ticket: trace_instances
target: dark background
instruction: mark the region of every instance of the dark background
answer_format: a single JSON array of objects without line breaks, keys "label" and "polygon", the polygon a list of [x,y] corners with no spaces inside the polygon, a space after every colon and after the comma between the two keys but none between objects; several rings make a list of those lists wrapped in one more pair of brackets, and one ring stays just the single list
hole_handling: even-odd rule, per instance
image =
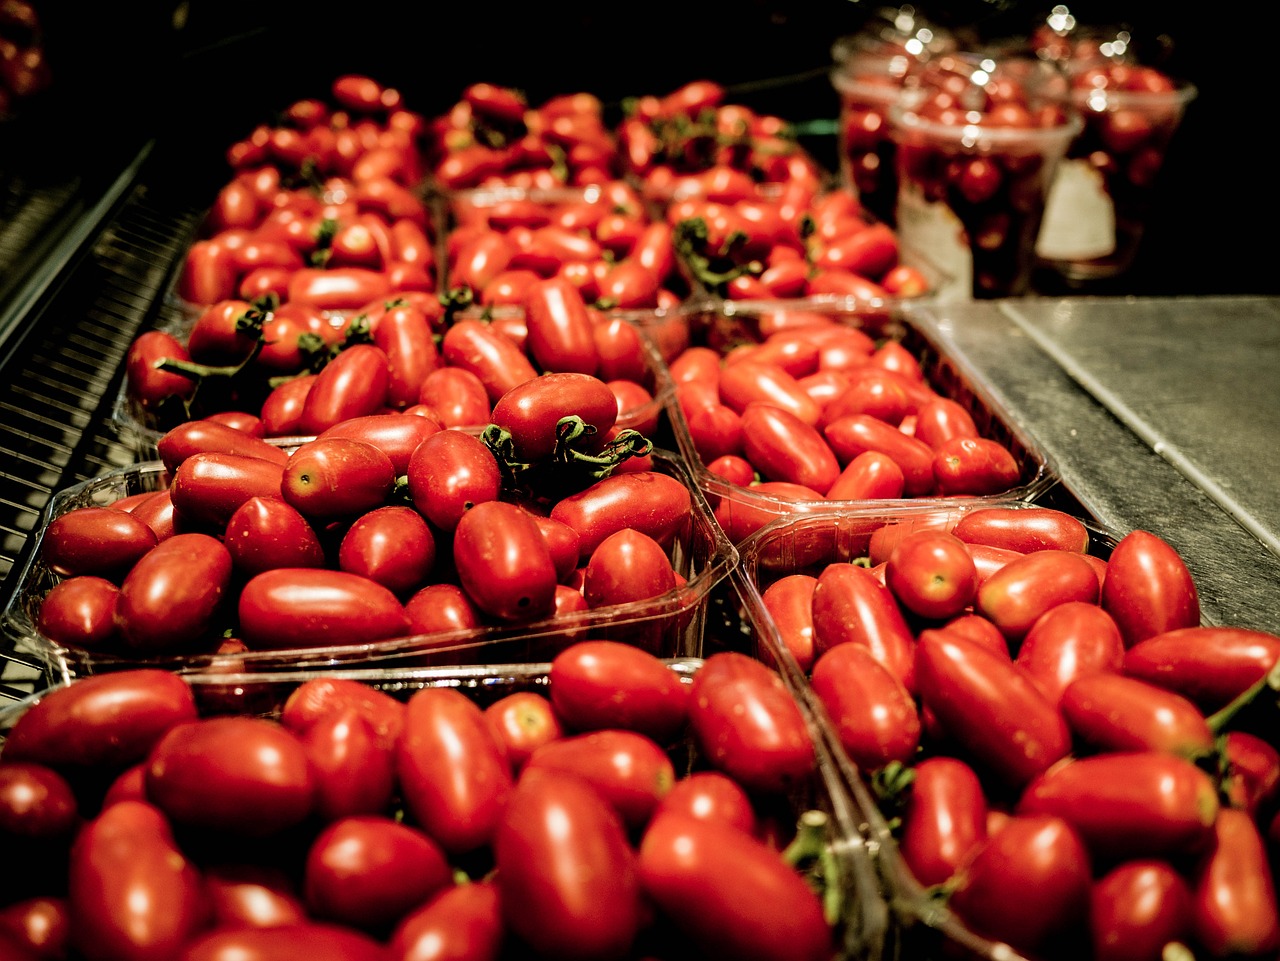
[{"label": "dark background", "polygon": [[[40,122],[8,125],[0,150],[45,153],[52,163],[90,166],[141,137],[160,136],[177,185],[211,195],[230,173],[221,160],[226,146],[296,98],[324,95],[333,76],[361,72],[401,89],[407,106],[429,115],[448,109],[468,83],[484,81],[522,88],[534,105],[555,94],[588,90],[616,110],[627,96],[667,92],[692,79],[713,79],[727,86],[732,100],[818,130],[804,142],[830,170],[836,166],[834,123],[840,106],[828,76],[833,41],[858,29],[881,5],[847,0],[657,0],[633,5],[574,1],[551,4],[408,4],[374,0],[345,4],[227,0],[43,3],[48,53],[57,78],[52,92],[29,106]],[[1166,71],[1195,83],[1200,93],[1188,108],[1158,185],[1158,205],[1134,267],[1122,280],[1096,293],[1147,296],[1279,293],[1272,238],[1277,206],[1273,122],[1262,112],[1275,71],[1256,44],[1272,18],[1263,7],[1170,3],[1071,3],[1081,23],[1126,24],[1143,42],[1167,46]],[[916,8],[935,22],[988,41],[1025,35],[1049,12],[1049,2],[935,1]]]}]

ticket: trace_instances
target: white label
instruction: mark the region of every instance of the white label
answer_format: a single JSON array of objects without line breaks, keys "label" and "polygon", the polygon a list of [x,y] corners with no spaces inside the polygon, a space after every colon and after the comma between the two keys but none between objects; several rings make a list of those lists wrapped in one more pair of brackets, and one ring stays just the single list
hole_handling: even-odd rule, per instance
[{"label": "white label", "polygon": [[1101,174],[1086,159],[1063,160],[1058,165],[1048,196],[1044,215],[1036,246],[1036,253],[1047,260],[1086,260],[1108,256],[1114,252],[1116,242],[1114,205],[1107,191]]},{"label": "white label", "polygon": [[973,300],[973,259],[964,225],[947,204],[927,201],[918,187],[912,184],[900,184],[896,213],[899,236],[903,247],[920,251],[944,275],[933,299],[944,302]]}]

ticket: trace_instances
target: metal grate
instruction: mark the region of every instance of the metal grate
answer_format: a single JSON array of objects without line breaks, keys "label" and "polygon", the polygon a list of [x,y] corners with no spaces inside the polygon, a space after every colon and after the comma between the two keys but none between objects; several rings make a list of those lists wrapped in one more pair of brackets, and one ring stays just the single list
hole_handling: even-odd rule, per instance
[{"label": "metal grate", "polygon": [[[134,462],[134,447],[117,435],[110,417],[128,346],[139,331],[165,318],[164,297],[175,269],[195,232],[204,211],[157,200],[141,178],[129,189],[118,212],[40,306],[24,319],[24,338],[0,371],[0,577],[5,581],[4,601],[12,594],[11,574],[23,558],[28,541],[54,491]],[[11,641],[0,640],[0,699],[23,696],[43,681],[40,666],[14,653]]]}]

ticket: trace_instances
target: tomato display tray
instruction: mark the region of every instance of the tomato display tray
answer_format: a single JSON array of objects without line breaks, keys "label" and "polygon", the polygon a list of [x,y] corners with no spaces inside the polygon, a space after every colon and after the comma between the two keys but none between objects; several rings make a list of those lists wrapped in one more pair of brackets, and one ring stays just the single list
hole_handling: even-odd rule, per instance
[{"label": "tomato display tray", "polygon": [[15,587],[0,617],[0,626],[18,651],[38,657],[55,679],[140,667],[155,667],[186,674],[343,667],[505,663],[545,661],[568,642],[586,636],[630,641],[662,657],[700,656],[707,602],[715,585],[728,576],[738,563],[738,554],[716,522],[708,504],[678,455],[670,451],[654,450],[653,469],[679,480],[691,491],[692,509],[688,529],[675,539],[668,553],[675,571],[685,579],[674,591],[648,600],[608,606],[523,624],[494,626],[391,639],[361,644],[238,653],[231,657],[210,653],[142,658],[71,648],[44,636],[37,627],[41,601],[59,579],[41,559],[41,542],[51,520],[79,506],[106,506],[130,494],[165,489],[171,477],[161,463],[154,461],[120,469],[62,490],[50,500],[32,537],[30,554],[15,579]]},{"label": "tomato display tray", "polygon": [[[904,957],[971,959],[975,961],[1029,961],[1011,947],[976,934],[916,879],[899,852],[893,827],[878,804],[867,778],[840,743],[831,719],[795,658],[787,652],[776,624],[764,604],[763,593],[768,586],[794,573],[818,574],[828,564],[854,561],[865,557],[872,533],[885,526],[903,527],[904,532],[942,525],[950,526],[983,505],[952,505],[905,513],[804,515],[776,520],[740,545],[740,562],[732,578],[746,635],[754,635],[758,650],[766,654],[818,718],[833,761],[858,811],[889,903],[895,912],[893,928],[897,952]],[[1088,519],[1081,519],[1090,537],[1087,553],[1106,560],[1120,539],[1119,533]],[[1034,507],[1029,504],[1003,504],[1014,509]]]},{"label": "tomato display tray", "polygon": [[1021,473],[1017,485],[993,495],[940,496],[875,500],[838,500],[794,501],[732,483],[710,472],[697,449],[672,384],[663,392],[668,400],[668,420],[674,435],[668,444],[682,453],[720,521],[735,542],[775,520],[805,514],[867,513],[878,516],[899,511],[931,511],[962,504],[1035,502],[1057,483],[1057,475],[1048,455],[1021,427],[1015,417],[995,400],[976,371],[972,370],[903,304],[877,304],[833,296],[793,301],[707,302],[689,311],[688,345],[711,347],[725,357],[737,345],[758,343],[765,337],[762,328],[772,317],[789,312],[811,312],[861,330],[877,341],[894,340],[915,356],[928,382],[938,393],[959,403],[972,417],[980,435],[1000,442],[1012,453]]},{"label": "tomato display tray", "polygon": [[[838,916],[833,925],[837,948],[830,961],[879,961],[886,934],[887,913],[858,812],[828,752],[827,741],[820,729],[821,721],[799,702],[814,744],[817,760],[813,776],[780,795],[754,795],[762,815],[794,825],[805,811],[820,811],[825,816],[824,841],[831,855],[829,868],[838,879]],[[551,662],[533,662],[462,666],[341,669],[321,672],[305,670],[265,673],[183,676],[193,692],[200,717],[247,716],[278,720],[290,695],[307,681],[320,678],[355,682],[405,702],[417,692],[429,688],[453,688],[483,709],[509,695],[521,692],[549,692]],[[713,766],[687,729],[667,746],[677,778]],[[0,710],[0,755],[7,734],[23,715],[51,693],[77,682],[74,678],[50,686]],[[690,685],[704,661],[698,657],[664,658],[666,667]]]}]

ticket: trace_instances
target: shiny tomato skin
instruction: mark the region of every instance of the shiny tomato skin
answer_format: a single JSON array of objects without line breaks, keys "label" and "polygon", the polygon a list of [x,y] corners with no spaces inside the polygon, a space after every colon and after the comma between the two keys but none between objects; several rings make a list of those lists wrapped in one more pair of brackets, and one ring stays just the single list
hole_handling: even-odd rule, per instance
[{"label": "shiny tomato skin", "polygon": [[977,569],[965,544],[949,532],[928,529],[909,533],[898,542],[886,563],[885,575],[886,584],[900,604],[917,615],[934,620],[943,620],[959,614],[971,604],[977,591]]},{"label": "shiny tomato skin", "polygon": [[1195,626],[1168,631],[1140,641],[1124,651],[1124,673],[1181,693],[1197,703],[1208,713],[1224,706],[1266,675],[1280,658],[1280,638],[1268,632],[1240,627]]},{"label": "shiny tomato skin", "polygon": [[293,879],[279,866],[240,862],[202,865],[208,893],[212,908],[212,928],[272,927],[300,923],[306,919],[305,906],[296,891]]},{"label": "shiny tomato skin", "polygon": [[278,568],[261,573],[250,579],[242,589],[238,604],[240,637],[252,649],[276,649],[322,647],[357,644],[404,636],[408,628],[408,619],[402,603],[386,588],[359,575],[337,570],[304,568]]},{"label": "shiny tomato skin", "polygon": [[306,921],[277,927],[214,929],[192,939],[176,957],[181,961],[392,961],[385,945],[371,936],[338,924],[315,921]]},{"label": "shiny tomato skin", "polygon": [[175,470],[182,461],[196,453],[214,451],[260,457],[283,466],[288,461],[288,454],[284,449],[222,423],[207,418],[185,422],[166,431],[157,442],[157,451],[166,468],[171,471]]},{"label": "shiny tomato skin", "polygon": [[385,692],[349,678],[319,676],[307,679],[292,691],[281,707],[280,718],[282,724],[304,739],[312,727],[321,720],[341,715],[353,709],[372,724],[380,745],[386,748],[393,747],[403,727],[405,710],[404,704]]},{"label": "shiny tomato skin", "polygon": [[814,426],[818,424],[822,413],[819,406],[804,390],[796,378],[779,365],[746,360],[722,366],[719,376],[720,401],[741,414],[750,402],[761,402],[785,410],[804,423]]},{"label": "shiny tomato skin", "polygon": [[356,708],[351,707],[324,716],[311,725],[300,736],[313,772],[315,786],[314,799],[315,814],[325,823],[354,815],[383,813],[388,810],[394,794],[395,780],[395,755],[390,746],[382,743],[373,722]]},{"label": "shiny tomato skin", "polygon": [[1014,817],[981,845],[960,872],[959,881],[949,903],[962,920],[977,933],[1005,942],[1022,951],[1034,953],[1086,922],[1091,886],[1089,855],[1077,831],[1062,818],[1043,815]]},{"label": "shiny tomato skin", "polygon": [[943,496],[971,495],[984,496],[1009,491],[1017,485],[1021,473],[1017,461],[1006,446],[991,438],[962,436],[948,439],[936,447],[932,467],[937,490]]},{"label": "shiny tomato skin", "polygon": [[518,774],[523,768],[533,751],[545,744],[565,736],[566,732],[563,722],[547,696],[537,691],[514,691],[484,708],[484,714],[513,771]]},{"label": "shiny tomato skin", "polygon": [[567,524],[578,533],[581,559],[587,559],[607,536],[625,528],[632,528],[646,534],[664,546],[670,545],[679,532],[687,527],[693,506],[693,499],[688,487],[678,479],[661,471],[618,472],[596,482],[584,490],[560,499],[551,509],[550,516]]},{"label": "shiny tomato skin", "polygon": [[978,437],[979,433],[972,416],[966,408],[951,398],[938,396],[920,405],[916,411],[914,435],[936,451],[944,443],[956,437]]},{"label": "shiny tomato skin", "polygon": [[816,762],[811,734],[806,719],[779,674],[762,662],[743,654],[730,651],[715,653],[704,661],[694,678],[689,709],[690,730],[710,766],[738,780],[746,789],[779,793],[812,777]]},{"label": "shiny tomato skin", "polygon": [[128,395],[146,409],[154,408],[169,397],[190,398],[194,393],[196,380],[178,373],[160,369],[160,364],[169,359],[190,362],[190,356],[184,345],[171,334],[159,330],[143,332],[131,343],[125,359]]},{"label": "shiny tomato skin", "polygon": [[503,944],[502,912],[496,881],[486,880],[460,883],[444,889],[404,917],[387,940],[393,956],[404,961],[497,961]]},{"label": "shiny tomato skin", "polygon": [[408,913],[452,883],[452,871],[441,848],[418,829],[381,814],[352,815],[330,823],[317,834],[307,851],[303,872],[303,893],[311,916],[339,923],[383,935]]},{"label": "shiny tomato skin", "polygon": [[407,596],[427,581],[435,563],[437,551],[435,536],[423,516],[410,506],[388,505],[376,508],[358,517],[343,536],[338,551],[338,566],[342,570],[361,575],[379,583],[401,598]]},{"label": "shiny tomato skin", "polygon": [[443,337],[441,350],[447,365],[474,373],[484,386],[491,406],[495,404],[507,391],[538,376],[538,371],[520,346],[482,321],[462,319],[450,326]]},{"label": "shiny tomato skin", "polygon": [[485,385],[474,372],[458,367],[446,366],[433,371],[425,377],[420,387],[418,402],[435,413],[444,427],[481,427],[489,422],[492,403],[489,398]]},{"label": "shiny tomato skin", "polygon": [[1182,855],[1201,852],[1210,844],[1220,805],[1213,779],[1192,762],[1167,752],[1145,750],[1106,753],[1072,758],[1041,773],[1026,786],[1017,803],[1017,813],[1054,814],[1071,822],[1080,832],[1090,850],[1109,858]]},{"label": "shiny tomato skin", "polygon": [[533,772],[543,772],[555,777],[568,776],[580,779],[593,787],[616,811],[628,831],[640,831],[677,779],[673,764],[661,745],[645,734],[616,728],[605,728],[555,739],[535,750],[522,770],[522,778]]},{"label": "shiny tomato skin", "polygon": [[843,643],[857,643],[866,647],[911,692],[915,692],[915,660],[913,635],[893,594],[869,569],[850,564],[838,562],[827,565],[819,573],[813,594],[812,613],[816,646],[819,656]]},{"label": "shiny tomato skin", "polygon": [[190,687],[179,675],[159,669],[140,668],[85,677],[66,687],[53,689],[19,717],[4,743],[4,761],[30,761],[59,769],[122,768],[142,760],[157,740],[171,727],[196,717],[196,702]]},{"label": "shiny tomato skin", "polygon": [[174,726],[154,745],[147,759],[146,786],[147,796],[174,824],[253,837],[265,837],[299,824],[312,812],[314,780],[303,745],[293,733],[276,722],[255,716],[212,716]]},{"label": "shiny tomato skin", "polygon": [[1027,554],[1006,564],[988,578],[977,591],[974,607],[976,612],[991,620],[1012,642],[1020,642],[1039,617],[1060,604],[1071,602],[1095,603],[1098,597],[1098,582],[1092,566],[1078,553],[1053,549],[1046,549]]},{"label": "shiny tomato skin", "polygon": [[1000,547],[1025,553],[1048,549],[1053,549],[1083,553],[1087,551],[1090,542],[1088,528],[1077,518],[1067,513],[1050,508],[1037,508],[987,507],[968,512],[957,521],[952,531],[957,537],[968,543]]},{"label": "shiny tomato skin", "polygon": [[826,712],[841,746],[861,771],[871,773],[894,761],[907,763],[912,760],[920,741],[921,723],[914,699],[899,679],[874,657],[869,648],[854,642],[831,647],[814,662],[810,679],[811,688]]},{"label": "shiny tomato skin", "polygon": [[366,415],[345,420],[323,431],[317,438],[341,437],[364,442],[381,450],[390,458],[397,477],[404,475],[413,452],[424,440],[443,429],[442,423],[432,416],[408,416],[396,413]]},{"label": "shiny tomato skin", "polygon": [[339,436],[312,439],[295,450],[283,471],[280,482],[280,496],[307,518],[323,520],[356,516],[385,504],[394,488],[396,480],[395,468],[389,456],[380,449],[362,441]]},{"label": "shiny tomato skin", "polygon": [[1015,660],[1030,674],[1037,685],[1053,703],[1058,703],[1066,686],[1079,677],[1098,671],[1119,673],[1123,666],[1125,651],[1119,631],[1111,617],[1097,605],[1082,601],[1071,601],[1053,607],[1039,617],[1021,641]]},{"label": "shiny tomato skin", "polygon": [[454,565],[461,585],[476,606],[493,617],[510,622],[531,621],[548,615],[552,612],[557,581],[555,565],[540,529],[530,513],[518,504],[492,499],[476,504],[463,514],[455,529],[452,548]]},{"label": "shiny tomato skin", "polygon": [[185,459],[174,472],[170,492],[175,513],[184,521],[194,525],[204,525],[220,533],[234,512],[251,497],[280,497],[284,469],[283,465],[257,457],[233,453],[208,452],[195,454]]},{"label": "shiny tomato skin", "polygon": [[372,344],[357,343],[347,347],[321,369],[306,396],[298,425],[302,434],[315,435],[344,420],[378,412],[388,405],[391,369],[387,354],[380,348]]},{"label": "shiny tomato skin", "polygon": [[422,382],[427,374],[441,366],[443,362],[436,344],[431,323],[424,312],[412,304],[405,303],[392,306],[378,321],[373,331],[373,342],[386,356],[389,367],[386,404],[393,409],[402,409],[418,402]]},{"label": "shiny tomato skin", "polygon": [[42,599],[36,621],[37,628],[43,636],[59,644],[89,649],[108,646],[118,638],[115,616],[119,595],[119,587],[107,579],[91,575],[81,575],[67,578],[55,584]]},{"label": "shiny tomato skin", "polygon": [[580,441],[573,446],[583,449],[594,447],[614,425],[618,416],[617,398],[605,382],[589,373],[551,372],[526,381],[507,391],[493,406],[491,422],[510,432],[516,453],[525,462],[535,462],[548,459],[556,448],[557,422],[565,416],[578,416],[588,425],[595,440]]},{"label": "shiny tomato skin", "polygon": [[323,567],[326,562],[324,550],[316,531],[301,513],[281,499],[255,496],[244,502],[232,515],[227,524],[223,541],[231,555],[236,571],[247,578],[267,570],[282,567]]},{"label": "shiny tomato skin", "polygon": [[653,814],[653,820],[668,812],[703,820],[712,820],[751,835],[757,834],[758,820],[751,797],[741,785],[731,777],[715,770],[697,770],[680,777],[659,803]]},{"label": "shiny tomato skin", "polygon": [[595,376],[599,369],[599,356],[596,346],[592,319],[580,290],[565,278],[551,277],[534,283],[526,290],[523,303],[528,329],[527,351],[534,362],[543,372],[573,372]]},{"label": "shiny tomato skin", "polygon": [[47,524],[41,539],[41,557],[52,571],[60,575],[95,575],[117,582],[143,556],[156,545],[157,539],[154,532],[142,520],[127,512],[110,507],[82,506],[70,510],[56,517]]},{"label": "shiny tomato skin", "polygon": [[644,892],[697,950],[707,954],[789,961],[823,961],[833,954],[833,937],[816,894],[774,848],[737,829],[714,821],[671,812],[653,820],[639,845],[639,877]]},{"label": "shiny tomato skin", "polygon": [[876,451],[865,451],[846,463],[826,494],[828,500],[901,499],[905,492],[905,476],[901,467],[889,455]]},{"label": "shiny tomato skin", "polygon": [[71,851],[68,872],[68,903],[72,922],[71,945],[89,959],[126,959],[130,961],[158,961],[175,957],[187,941],[198,933],[208,917],[209,908],[199,870],[179,849],[164,815],[153,805],[140,801],[123,801],[106,808],[80,832]]},{"label": "shiny tomato skin", "polygon": [[383,272],[357,267],[327,268],[309,268],[305,267],[294,271],[290,280],[287,301],[292,302],[304,302],[325,310],[346,310],[355,309],[389,293],[389,281]]},{"label": "shiny tomato skin", "polygon": [[406,471],[408,489],[417,510],[435,526],[447,533],[453,532],[465,513],[477,504],[498,499],[502,486],[502,476],[496,457],[486,444],[473,434],[459,430],[443,430],[428,437],[412,452]]},{"label": "shiny tomato skin", "polygon": [[1149,532],[1137,530],[1123,536],[1110,555],[1100,603],[1117,622],[1128,648],[1151,636],[1174,630],[1199,626],[1200,612],[1198,594],[1192,575],[1178,552],[1163,539]]},{"label": "shiny tomato skin", "polygon": [[981,779],[972,767],[960,759],[943,755],[935,755],[920,760],[913,767],[913,775],[902,817],[899,851],[917,881],[926,887],[941,884],[952,878],[973,852],[987,837],[988,804]]},{"label": "shiny tomato skin", "polygon": [[303,374],[286,381],[273,389],[263,402],[260,412],[265,437],[295,437],[306,433],[302,423],[302,417],[307,397],[318,378],[318,374]]},{"label": "shiny tomato skin", "polygon": [[812,604],[813,592],[818,579],[811,574],[797,572],[782,576],[762,590],[761,599],[775,626],[782,644],[794,659],[801,670],[807,674],[812,667],[816,656]]},{"label": "shiny tomato skin", "polygon": [[667,744],[684,729],[688,714],[690,688],[655,655],[626,643],[606,640],[585,640],[573,644],[554,657],[549,672],[549,696],[556,715],[570,730],[581,732],[610,728],[629,730],[644,734],[661,744]]},{"label": "shiny tomato skin", "polygon": [[915,659],[917,691],[924,709],[930,711],[953,739],[964,746],[974,764],[1008,785],[1020,787],[1070,753],[1070,733],[1055,705],[1049,702],[1020,667],[972,640],[943,630],[924,633],[917,642]]},{"label": "shiny tomato skin", "polygon": [[116,626],[127,648],[140,653],[159,653],[175,650],[205,636],[216,627],[231,585],[232,561],[230,553],[222,542],[205,533],[176,534],[161,542],[136,563],[122,583],[116,609]]},{"label": "shiny tomato skin", "polygon": [[641,926],[641,899],[635,856],[620,818],[595,789],[578,778],[534,773],[523,775],[505,807],[492,841],[504,922],[514,937],[540,955],[570,959],[625,958]]},{"label": "shiny tomato skin", "polygon": [[1223,735],[1221,740],[1226,767],[1222,785],[1224,796],[1232,806],[1247,810],[1261,826],[1271,816],[1280,795],[1280,751],[1263,737],[1243,730],[1232,730]]},{"label": "shiny tomato skin", "polygon": [[766,402],[751,402],[740,411],[744,455],[764,478],[803,485],[825,495],[840,474],[841,467],[828,444],[816,427],[802,420],[790,411]]},{"label": "shiny tomato skin", "polygon": [[654,598],[674,590],[677,585],[676,573],[664,548],[650,536],[634,529],[626,528],[608,536],[599,544],[587,562],[583,576],[583,593],[589,607],[593,609],[614,605],[630,604]]},{"label": "shiny tomato skin", "polygon": [[0,834],[10,842],[32,840],[55,844],[61,840],[70,840],[79,824],[78,802],[69,781],[54,768],[32,762],[8,761],[0,766]]},{"label": "shiny tomato skin", "polygon": [[1192,759],[1210,754],[1214,750],[1215,736],[1202,712],[1186,697],[1144,681],[1112,672],[1096,672],[1072,680],[1063,691],[1059,706],[1077,742],[1095,751],[1161,750]]},{"label": "shiny tomato skin", "polygon": [[404,728],[396,748],[397,775],[406,810],[415,824],[452,856],[473,851],[489,843],[514,786],[511,768],[480,707],[459,691],[448,688],[424,688],[407,701]]},{"label": "shiny tomato skin", "polygon": [[483,626],[484,615],[461,587],[450,583],[428,584],[419,590],[405,602],[405,610],[409,620],[411,634],[451,633],[457,631],[472,631]]},{"label": "shiny tomato skin", "polygon": [[1179,872],[1166,861],[1158,859],[1135,859],[1118,865],[1095,880],[1091,894],[1090,931],[1094,958],[1098,961],[1159,961],[1165,946],[1171,942],[1186,943],[1190,936],[1191,892],[1187,882]]},{"label": "shiny tomato skin", "polygon": [[7,935],[20,947],[28,949],[38,958],[52,958],[65,957],[68,951],[70,932],[69,906],[65,897],[56,895],[42,896],[37,895],[12,902],[0,909],[0,936]]},{"label": "shiny tomato skin", "polygon": [[1280,945],[1280,912],[1277,908],[1276,890],[1266,846],[1256,824],[1247,812],[1224,807],[1219,813],[1213,831],[1213,846],[1196,870],[1192,896],[1192,925],[1196,942],[1216,958],[1236,955],[1257,956],[1275,951]]},{"label": "shiny tomato skin", "polygon": [[904,494],[909,498],[930,494],[936,486],[933,470],[934,453],[925,443],[870,415],[856,414],[836,418],[827,422],[823,428],[823,435],[841,464],[847,464],[860,454],[868,450],[880,452],[894,460],[902,470],[904,477]]}]

